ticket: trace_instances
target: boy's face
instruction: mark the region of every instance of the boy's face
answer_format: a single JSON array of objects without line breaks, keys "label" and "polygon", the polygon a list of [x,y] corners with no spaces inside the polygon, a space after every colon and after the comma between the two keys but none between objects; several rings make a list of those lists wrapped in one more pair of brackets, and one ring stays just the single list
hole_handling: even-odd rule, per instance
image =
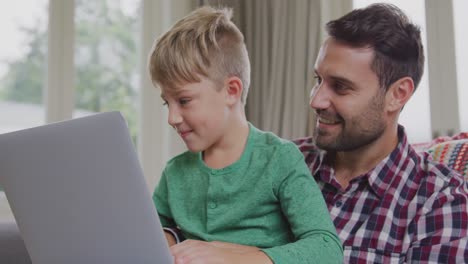
[{"label": "boy's face", "polygon": [[207,78],[202,77],[200,82],[186,84],[176,89],[167,89],[167,87],[162,87],[162,92],[161,96],[168,108],[168,124],[173,127],[181,137],[190,151],[194,152],[205,151],[216,146],[221,141],[228,123],[227,119],[229,108],[226,101],[226,89],[219,89],[215,83]]}]

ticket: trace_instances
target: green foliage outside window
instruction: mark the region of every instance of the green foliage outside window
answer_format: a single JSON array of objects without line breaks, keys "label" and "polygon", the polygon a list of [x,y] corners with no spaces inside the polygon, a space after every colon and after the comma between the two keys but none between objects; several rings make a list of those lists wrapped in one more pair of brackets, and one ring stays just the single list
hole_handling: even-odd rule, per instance
[{"label": "green foliage outside window", "polygon": [[[117,110],[122,112],[128,122],[133,139],[136,140],[137,130],[137,106],[138,62],[137,43],[139,27],[139,15],[126,15],[117,5],[118,1],[108,1],[104,0],[94,1],[75,0],[75,6],[75,80],[75,105],[76,109],[96,112],[113,111]],[[43,87],[46,74],[44,62],[46,61],[47,45],[47,32],[38,28],[24,28],[20,29],[29,37],[28,45],[29,49],[22,58],[8,63],[8,71],[0,81],[0,100],[32,104],[42,104]]]}]

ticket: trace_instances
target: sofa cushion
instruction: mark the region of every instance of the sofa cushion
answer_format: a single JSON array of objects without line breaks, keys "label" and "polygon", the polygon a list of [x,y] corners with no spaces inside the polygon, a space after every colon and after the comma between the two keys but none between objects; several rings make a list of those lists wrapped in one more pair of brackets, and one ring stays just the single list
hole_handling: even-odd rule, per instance
[{"label": "sofa cushion", "polygon": [[453,169],[459,171],[468,181],[468,139],[461,139],[459,140],[451,140],[436,144],[429,148],[428,151],[431,155],[434,160],[438,162],[442,163]]}]

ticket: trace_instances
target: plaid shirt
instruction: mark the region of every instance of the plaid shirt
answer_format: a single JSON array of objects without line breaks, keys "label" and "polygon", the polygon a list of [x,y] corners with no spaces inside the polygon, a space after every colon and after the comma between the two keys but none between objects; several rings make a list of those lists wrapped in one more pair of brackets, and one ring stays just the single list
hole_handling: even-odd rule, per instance
[{"label": "plaid shirt", "polygon": [[394,151],[383,160],[372,170],[352,180],[346,190],[342,189],[335,177],[334,169],[327,162],[326,152],[317,148],[313,143],[311,137],[295,140],[322,191],[339,236],[344,246],[345,263],[396,263],[409,262],[464,263],[468,262],[468,188],[462,176],[444,165],[434,163],[427,153],[416,153],[407,141],[404,129],[400,126],[398,131],[399,143]]}]

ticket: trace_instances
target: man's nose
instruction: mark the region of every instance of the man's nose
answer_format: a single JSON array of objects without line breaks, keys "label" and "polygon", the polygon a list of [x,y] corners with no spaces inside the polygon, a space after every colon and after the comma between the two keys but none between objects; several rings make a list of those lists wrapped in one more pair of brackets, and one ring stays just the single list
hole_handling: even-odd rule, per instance
[{"label": "man's nose", "polygon": [[309,104],[311,108],[317,110],[326,109],[330,107],[330,101],[331,99],[330,94],[328,91],[328,87],[323,83],[319,84],[317,84],[311,91]]}]

